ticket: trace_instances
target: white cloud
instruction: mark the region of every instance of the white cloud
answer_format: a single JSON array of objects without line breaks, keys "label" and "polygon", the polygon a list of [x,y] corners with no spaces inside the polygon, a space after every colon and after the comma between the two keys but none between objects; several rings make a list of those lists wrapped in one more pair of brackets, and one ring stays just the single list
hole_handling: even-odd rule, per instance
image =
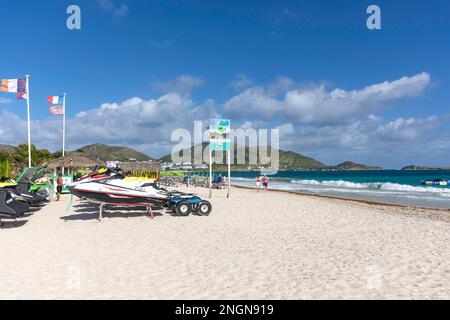
[{"label": "white cloud", "polygon": [[[347,160],[357,160],[371,164],[397,167],[415,162],[423,155],[432,160],[442,159],[442,154],[450,155],[450,144],[445,142],[448,138],[448,132],[442,129],[443,121],[434,116],[423,118],[399,118],[386,122],[380,117],[367,116],[369,117],[349,124],[322,126],[294,126],[293,131],[285,130],[281,137],[280,145],[285,149],[300,151],[329,164],[334,164]],[[289,123],[279,127],[290,128]]]},{"label": "white cloud", "polygon": [[275,82],[270,84],[267,88],[268,94],[272,95],[270,96],[275,96],[286,92],[292,89],[295,84],[295,82],[291,79],[285,76],[278,76],[275,80]]},{"label": "white cloud", "polygon": [[128,6],[125,2],[119,5],[115,5],[115,3],[111,0],[97,0],[97,2],[102,9],[106,11],[110,12],[117,18],[121,18],[127,15],[128,13]]},{"label": "white cloud", "polygon": [[281,102],[267,94],[264,88],[260,87],[253,87],[233,97],[224,104],[223,109],[226,115],[232,118],[260,119],[266,121],[272,121],[276,114],[282,111],[282,102]]},{"label": "white cloud", "polygon": [[290,123],[286,123],[276,128],[280,130],[280,138],[282,138],[285,136],[289,136],[295,134],[295,130],[293,125]]},{"label": "white cloud", "polygon": [[[206,120],[218,117],[214,100],[208,100],[201,104],[195,104],[187,96],[176,93],[169,93],[156,99],[146,100],[135,97],[119,103],[103,103],[100,107],[80,112],[74,117],[67,119],[67,138],[68,148],[74,149],[87,144],[100,143],[129,146],[136,148],[154,156],[160,156],[168,153],[175,144],[170,141],[172,131],[178,128],[193,129],[194,120]],[[61,148],[61,117],[53,117],[48,119],[32,121],[32,142],[41,147],[57,150]],[[26,122],[13,113],[5,112],[0,117],[0,131],[1,143],[17,144],[26,141]]]},{"label": "white cloud", "polygon": [[[88,144],[101,143],[129,146],[153,156],[160,156],[169,152],[175,144],[170,141],[172,131],[177,128],[185,128],[192,131],[194,120],[205,120],[231,115],[233,128],[280,128],[280,144],[283,149],[298,151],[329,164],[350,160],[384,165],[391,163],[410,164],[425,153],[428,158],[441,159],[450,157],[449,133],[440,126],[445,121],[434,116],[422,118],[399,118],[386,121],[378,112],[384,109],[387,103],[399,99],[420,95],[429,86],[430,78],[428,74],[420,74],[415,76],[369,86],[358,90],[348,91],[340,89],[327,90],[325,86],[317,85],[294,90],[292,80],[282,77],[265,87],[255,86],[235,95],[222,106],[223,113],[212,99],[199,104],[193,102],[188,94],[192,88],[204,82],[200,78],[184,75],[178,77],[164,87],[171,92],[154,99],[146,100],[136,97],[120,102],[103,103],[96,108],[82,111],[67,120],[67,141],[69,150]],[[61,148],[61,120],[58,116],[32,122],[32,141],[38,145],[54,151]],[[16,144],[26,141],[26,122],[10,111],[0,115],[0,143]]]},{"label": "white cloud", "polygon": [[[359,90],[348,91],[341,89],[328,90],[325,85],[318,85],[305,88],[287,91],[281,99],[276,98],[273,85],[267,88],[261,87],[253,87],[248,89],[227,101],[224,105],[224,113],[231,117],[244,116],[264,120],[282,119],[301,124],[322,125],[335,125],[352,122],[359,117],[383,110],[394,100],[421,95],[429,86],[431,81],[429,73],[422,73],[411,77],[406,77],[390,82],[386,81],[382,83],[368,86]],[[282,79],[280,83],[286,86],[291,85],[290,79]],[[280,84],[276,88],[281,89]]]},{"label": "white cloud", "polygon": [[8,104],[12,102],[12,100],[8,98],[0,97],[0,104]]},{"label": "white cloud", "polygon": [[159,91],[166,92],[175,92],[183,94],[190,94],[194,87],[199,87],[204,85],[204,80],[201,78],[185,74],[183,74],[178,76],[173,80],[166,82],[155,82],[152,87]]},{"label": "white cloud", "polygon": [[236,91],[240,91],[249,87],[252,85],[252,81],[247,75],[243,74],[239,74],[235,79],[230,82],[230,84]]},{"label": "white cloud", "polygon": [[384,125],[379,127],[376,132],[377,135],[385,140],[392,141],[405,141],[412,140],[416,139],[421,136],[424,132],[436,129],[436,127],[439,122],[437,117],[432,116],[425,119],[420,119],[410,118],[406,119],[402,118],[399,118]]}]

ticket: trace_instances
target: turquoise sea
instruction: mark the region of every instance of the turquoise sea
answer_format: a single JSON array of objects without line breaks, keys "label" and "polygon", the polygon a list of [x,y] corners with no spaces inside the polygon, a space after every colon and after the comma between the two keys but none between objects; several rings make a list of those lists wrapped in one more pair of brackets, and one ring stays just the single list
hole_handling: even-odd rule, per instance
[{"label": "turquoise sea", "polygon": [[[450,209],[450,187],[423,186],[420,181],[439,179],[450,181],[450,171],[431,170],[423,171],[382,170],[368,171],[280,171],[274,175],[270,176],[269,188],[273,189],[305,192],[349,198],[360,199],[390,203]],[[261,174],[256,172],[232,172],[232,184],[255,187],[255,177]]]}]

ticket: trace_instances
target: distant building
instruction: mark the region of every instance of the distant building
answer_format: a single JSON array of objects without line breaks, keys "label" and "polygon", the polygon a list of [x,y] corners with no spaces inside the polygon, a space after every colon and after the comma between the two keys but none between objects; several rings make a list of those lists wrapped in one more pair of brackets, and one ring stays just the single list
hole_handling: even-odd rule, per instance
[{"label": "distant building", "polygon": [[209,168],[208,165],[204,164],[194,164],[192,165],[193,169],[201,169],[199,170],[203,169],[207,169]]}]

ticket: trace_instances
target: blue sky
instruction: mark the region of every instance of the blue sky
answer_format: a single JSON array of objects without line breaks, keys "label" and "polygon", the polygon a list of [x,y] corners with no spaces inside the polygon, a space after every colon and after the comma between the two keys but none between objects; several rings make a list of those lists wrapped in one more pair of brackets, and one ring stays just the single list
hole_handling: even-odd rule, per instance
[{"label": "blue sky", "polygon": [[[448,111],[450,73],[450,3],[444,0],[414,1],[252,1],[159,1],[144,0],[40,1],[15,2],[1,0],[0,5],[0,21],[8,27],[1,40],[0,78],[15,78],[27,73],[31,75],[30,83],[34,144],[55,150],[60,148],[60,121],[47,113],[46,96],[68,92],[68,146],[72,148],[97,142],[132,146],[153,156],[159,156],[171,150],[170,132],[177,127],[193,128],[193,120],[205,120],[213,116],[231,117],[235,127],[282,128],[281,146],[316,158],[328,164],[352,160],[393,168],[412,163],[435,165],[447,165],[450,154]],[[16,102],[12,94],[0,93],[0,143],[18,144],[26,139],[24,102]],[[372,3],[381,7],[382,30],[372,31],[366,28],[366,9]],[[66,29],[66,7],[75,3],[81,7],[81,30]],[[377,92],[366,95],[370,87]]]}]

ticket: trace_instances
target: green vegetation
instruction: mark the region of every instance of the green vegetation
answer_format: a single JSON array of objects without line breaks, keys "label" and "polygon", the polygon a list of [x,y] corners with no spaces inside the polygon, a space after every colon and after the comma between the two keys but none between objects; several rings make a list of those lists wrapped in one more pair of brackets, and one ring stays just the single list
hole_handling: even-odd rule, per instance
[{"label": "green vegetation", "polygon": [[[1,159],[7,159],[10,173],[10,175],[17,175],[23,168],[28,166],[28,144],[21,144],[17,147],[1,145],[0,147],[0,161],[2,161]],[[53,159],[57,158],[62,154],[59,152],[52,153],[45,149],[37,149],[32,143],[31,150],[32,166],[38,166],[47,161]]]},{"label": "green vegetation", "polygon": [[94,159],[98,159],[102,161],[120,161],[124,162],[134,159],[138,161],[147,161],[153,159],[146,155],[131,148],[115,146],[111,146],[102,144],[94,144],[92,145],[85,146],[77,150],[77,152],[81,152],[86,156]]},{"label": "green vegetation", "polygon": [[160,174],[160,176],[170,176],[181,177],[185,176],[185,172],[181,171],[161,171]]},{"label": "green vegetation", "polygon": [[6,154],[0,154],[0,177],[10,177],[11,173],[10,160],[8,155]]}]

